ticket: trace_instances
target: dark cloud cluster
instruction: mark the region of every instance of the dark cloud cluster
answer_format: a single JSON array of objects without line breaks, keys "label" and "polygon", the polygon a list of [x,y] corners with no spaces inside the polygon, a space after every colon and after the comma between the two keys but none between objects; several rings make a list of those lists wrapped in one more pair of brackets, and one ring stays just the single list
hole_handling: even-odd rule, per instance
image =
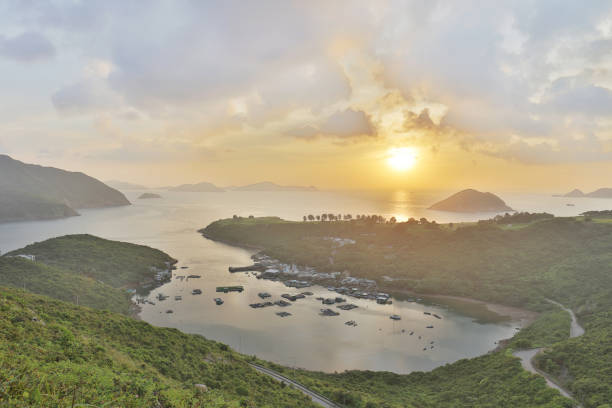
[{"label": "dark cloud cluster", "polygon": [[0,36],[0,55],[21,62],[34,62],[51,58],[55,55],[56,51],[54,46],[46,37],[39,33],[30,31],[11,37]]}]

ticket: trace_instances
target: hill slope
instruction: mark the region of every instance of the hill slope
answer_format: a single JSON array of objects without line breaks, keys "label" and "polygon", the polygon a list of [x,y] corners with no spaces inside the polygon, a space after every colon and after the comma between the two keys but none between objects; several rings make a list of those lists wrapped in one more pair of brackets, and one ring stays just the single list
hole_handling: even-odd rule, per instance
[{"label": "hill slope", "polygon": [[432,205],[429,209],[442,211],[459,212],[497,212],[514,211],[509,207],[497,196],[488,192],[484,193],[473,189],[466,189],[454,194],[443,200]]},{"label": "hill slope", "polygon": [[123,242],[107,240],[87,234],[80,235],[67,235],[32,244],[20,249],[7,253],[6,256],[12,256],[20,254],[35,255],[36,261],[66,270],[104,282],[109,285],[115,287],[134,286],[145,281],[150,281],[156,272],[168,269],[176,261],[164,252],[146,246]]},{"label": "hill slope", "polygon": [[41,219],[61,218],[67,216],[76,215],[76,209],[129,205],[129,202],[122,193],[83,173],[71,172],[54,168],[28,164],[15,160],[5,155],[0,155],[0,202],[0,222]]},{"label": "hill slope", "polygon": [[[110,312],[94,310],[0,286],[0,406],[19,407],[60,407],[81,406],[146,408],[195,407],[224,408],[253,407],[316,407],[299,392],[257,373],[248,366],[244,357],[232,351],[226,346],[196,335],[184,334],[175,329],[157,328],[143,322]],[[201,392],[195,384],[204,384],[209,391]]]},{"label": "hill slope", "polygon": [[24,288],[30,292],[48,296],[53,298],[78,304],[98,309],[105,309],[119,313],[128,314],[132,311],[133,305],[126,291],[117,289],[91,278],[75,274],[60,268],[51,267],[40,262],[34,262],[21,258],[2,256],[0,260],[0,285]]}]

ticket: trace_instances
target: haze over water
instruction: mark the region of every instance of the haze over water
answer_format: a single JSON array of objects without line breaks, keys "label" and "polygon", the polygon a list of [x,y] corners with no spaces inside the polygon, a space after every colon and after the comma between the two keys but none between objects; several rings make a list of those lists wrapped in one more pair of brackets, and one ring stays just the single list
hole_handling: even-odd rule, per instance
[{"label": "haze over water", "polygon": [[[248,304],[260,301],[256,293],[267,290],[276,301],[282,293],[296,293],[280,283],[255,279],[253,275],[227,273],[228,265],[247,265],[253,252],[204,239],[196,231],[217,219],[230,217],[234,214],[245,216],[277,215],[287,219],[300,220],[304,214],[333,213],[378,214],[403,220],[409,217],[434,219],[439,222],[457,222],[488,218],[492,214],[457,214],[428,211],[426,207],[447,193],[396,193],[269,192],[182,193],[160,192],[162,199],[137,200],[140,191],[129,191],[127,195],[133,206],[81,211],[83,216],[51,221],[12,223],[0,225],[0,249],[4,252],[52,237],[68,234],[87,233],[107,238],[152,246],[168,253],[190,269],[174,271],[178,275],[198,274],[203,277],[185,282],[175,280],[151,293],[151,298],[160,292],[171,296],[168,300],[144,307],[140,317],[154,325],[173,327],[226,343],[241,352],[287,365],[326,371],[353,369],[387,370],[400,373],[428,369],[463,358],[480,355],[495,347],[495,341],[510,337],[514,331],[514,325],[475,323],[473,319],[442,308],[394,300],[394,305],[378,305],[371,301],[346,299],[360,307],[335,317],[322,317],[317,314],[323,306],[313,298],[336,295],[320,287],[308,288],[315,294],[286,308],[251,309]],[[575,215],[586,210],[609,209],[612,201],[603,199],[572,199],[540,195],[502,194],[502,198],[516,210],[547,211],[559,215]],[[245,285],[244,293],[215,294],[216,285]],[[443,315],[443,321],[424,315],[423,310]],[[274,314],[282,309],[293,314],[282,319]],[[393,322],[388,316],[395,313],[402,316],[401,322]],[[214,297],[221,297],[226,301],[222,306],[215,306]],[[343,324],[346,320],[358,321],[356,329]],[[193,288],[202,288],[203,295],[191,296]],[[174,295],[183,295],[182,302],[174,302]],[[175,313],[165,314],[169,308]],[[434,329],[425,329],[431,323]]]}]

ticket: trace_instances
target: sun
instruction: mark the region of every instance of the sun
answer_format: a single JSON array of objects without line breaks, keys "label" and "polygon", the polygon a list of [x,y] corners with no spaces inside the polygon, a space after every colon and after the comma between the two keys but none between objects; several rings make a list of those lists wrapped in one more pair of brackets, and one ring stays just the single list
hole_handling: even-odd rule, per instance
[{"label": "sun", "polygon": [[405,171],[411,169],[416,164],[417,158],[417,153],[415,149],[410,147],[398,147],[389,149],[387,153],[387,164],[392,168],[397,171]]}]

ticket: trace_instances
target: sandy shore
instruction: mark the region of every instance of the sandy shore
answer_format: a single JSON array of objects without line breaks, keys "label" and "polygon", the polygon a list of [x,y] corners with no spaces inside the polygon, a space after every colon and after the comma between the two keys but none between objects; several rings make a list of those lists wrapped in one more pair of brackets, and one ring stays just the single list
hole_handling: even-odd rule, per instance
[{"label": "sandy shore", "polygon": [[525,309],[499,304],[488,302],[466,297],[436,294],[423,294],[403,290],[405,291],[394,291],[394,293],[399,293],[431,300],[437,300],[444,304],[447,301],[458,302],[468,304],[478,305],[482,307],[486,310],[496,315],[500,318],[504,318],[515,323],[520,327],[525,327],[531,324],[537,317],[539,313]]}]

